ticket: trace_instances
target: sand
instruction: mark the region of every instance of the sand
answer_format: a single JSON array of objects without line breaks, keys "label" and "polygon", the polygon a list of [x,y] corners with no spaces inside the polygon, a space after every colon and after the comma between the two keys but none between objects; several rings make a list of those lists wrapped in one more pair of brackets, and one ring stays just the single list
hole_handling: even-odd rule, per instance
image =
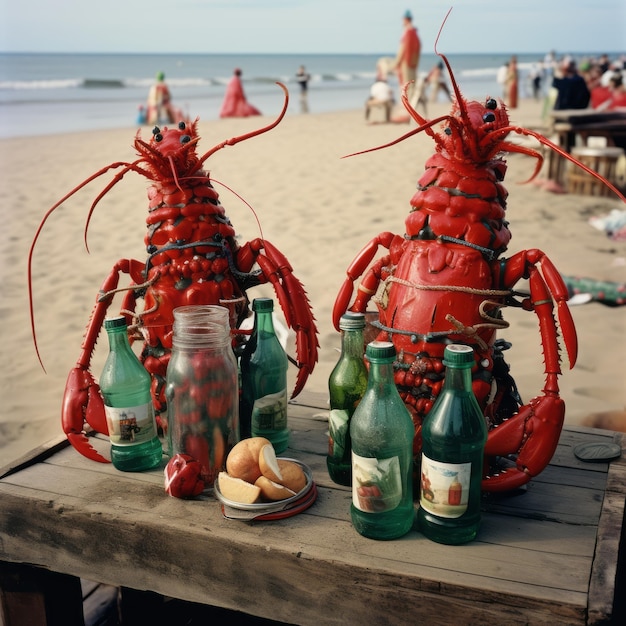
[{"label": "sand", "polygon": [[[38,343],[45,370],[40,366],[33,346],[28,309],[27,254],[37,226],[48,208],[81,181],[111,162],[134,160],[134,127],[117,130],[0,140],[0,195],[7,235],[0,253],[2,356],[0,363],[0,467],[39,444],[61,435],[60,408],[66,377],[79,355],[82,338],[100,283],[119,258],[145,259],[143,239],[147,211],[146,180],[130,173],[106,196],[95,211],[89,231],[89,254],[83,245],[83,229],[89,205],[113,174],[105,175],[74,196],[53,214],[42,232],[34,257],[33,285]],[[405,133],[410,127],[404,124],[366,124],[361,110],[287,117],[273,132],[215,153],[207,164],[214,178],[235,190],[254,208],[264,236],[286,255],[308,292],[319,327],[320,359],[306,389],[326,393],[328,376],[337,358],[339,336],[331,324],[331,309],[349,263],[366,242],[383,230],[404,234],[404,222],[417,181],[434,146],[425,133],[388,149],[343,160],[343,155],[385,143]],[[532,184],[520,185],[533,173],[534,160],[521,155],[510,155],[506,184],[510,193],[507,214],[513,236],[507,255],[529,248],[542,248],[563,274],[622,282],[626,280],[626,244],[613,241],[589,224],[589,218],[623,206],[615,199],[550,193]],[[593,302],[572,308],[580,343],[578,364],[559,379],[567,407],[566,423],[585,423],[592,414],[610,412],[618,419],[608,425],[624,423],[625,309]],[[543,361],[537,320],[533,313],[507,309],[505,316],[512,326],[500,334],[513,343],[507,359],[525,402],[542,391]],[[270,117],[201,122],[201,150],[270,122]],[[232,193],[218,186],[221,200],[243,243],[260,235],[259,227],[250,209]],[[513,122],[532,128],[541,128],[541,103],[524,101],[510,114]],[[107,342],[103,332],[92,361],[92,371],[97,377],[106,356]],[[429,107],[431,116],[448,111],[448,103]],[[272,293],[252,289],[250,296]]]}]

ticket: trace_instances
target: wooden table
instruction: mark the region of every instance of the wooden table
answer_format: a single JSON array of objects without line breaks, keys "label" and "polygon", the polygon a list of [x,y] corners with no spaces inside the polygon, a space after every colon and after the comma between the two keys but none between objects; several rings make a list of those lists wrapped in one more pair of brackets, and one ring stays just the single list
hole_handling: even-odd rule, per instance
[{"label": "wooden table", "polygon": [[[46,570],[118,586],[153,591],[169,597],[235,609],[274,620],[300,624],[503,624],[609,624],[617,582],[623,585],[623,545],[619,559],[626,490],[626,461],[623,457],[610,463],[583,463],[572,454],[574,445],[588,441],[614,441],[625,447],[625,435],[586,428],[565,428],[551,465],[521,493],[485,498],[483,522],[477,541],[459,547],[434,544],[414,530],[400,540],[382,542],[365,539],[355,532],[349,519],[350,491],[330,482],[325,467],[327,415],[325,396],[304,393],[290,405],[291,446],[287,454],[310,465],[320,492],[316,503],[304,513],[281,521],[249,522],[225,519],[213,495],[187,501],[170,498],[164,493],[162,471],[126,475],[109,466],[89,461],[63,443],[37,451],[21,463],[6,469],[0,481],[0,562],[35,565]],[[109,448],[105,439],[96,439],[94,444],[104,452]]]},{"label": "wooden table", "polygon": [[[608,146],[620,147],[626,150],[626,111],[600,111],[593,109],[576,109],[572,110],[554,110],[550,112],[550,122],[551,126],[558,137],[558,145],[569,154],[576,143],[576,137],[580,136],[585,146],[589,137],[605,137]],[[563,185],[564,159],[551,149],[548,154],[548,178]]]}]

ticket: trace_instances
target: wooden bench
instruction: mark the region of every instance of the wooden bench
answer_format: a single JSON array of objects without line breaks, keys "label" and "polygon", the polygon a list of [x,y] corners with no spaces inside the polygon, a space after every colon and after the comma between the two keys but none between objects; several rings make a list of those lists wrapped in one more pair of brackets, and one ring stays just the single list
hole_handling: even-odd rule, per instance
[{"label": "wooden bench", "polygon": [[[225,608],[281,622],[306,625],[335,624],[541,624],[559,625],[623,623],[624,573],[623,519],[626,490],[626,461],[623,457],[610,463],[586,463],[577,459],[572,450],[579,442],[616,442],[625,448],[624,434],[579,427],[565,427],[551,464],[521,492],[484,499],[483,523],[476,541],[459,547],[434,544],[415,531],[396,541],[380,542],[362,538],[350,523],[350,491],[331,482],[325,466],[327,417],[325,396],[303,393],[289,407],[291,442],[287,455],[310,465],[320,494],[312,507],[299,515],[279,521],[249,522],[224,519],[218,502],[210,495],[194,500],[178,500],[165,495],[161,470],[131,475],[85,459],[63,442],[38,450],[0,473],[0,561],[6,565],[43,570],[64,577],[68,611],[72,600],[83,601],[72,576],[119,587],[150,591],[161,596]],[[105,454],[109,450],[106,438],[96,437],[93,444]]]}]

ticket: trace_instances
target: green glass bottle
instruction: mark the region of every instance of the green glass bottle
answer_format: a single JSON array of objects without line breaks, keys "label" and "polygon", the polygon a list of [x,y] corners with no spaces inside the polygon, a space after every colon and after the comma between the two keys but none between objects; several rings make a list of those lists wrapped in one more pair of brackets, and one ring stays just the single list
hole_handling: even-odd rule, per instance
[{"label": "green glass bottle", "polygon": [[151,377],[131,348],[128,338],[125,318],[121,316],[104,320],[109,341],[110,349],[99,382],[104,402],[111,446],[111,459],[114,466],[121,471],[137,472],[156,468],[160,465],[163,453],[162,446],[157,434],[154,409],[151,396]]},{"label": "green glass bottle", "polygon": [[341,355],[330,376],[328,382],[330,403],[327,466],[329,475],[335,483],[347,486],[352,485],[350,424],[351,418],[367,387],[368,373],[363,357],[365,314],[356,312],[347,312],[341,317],[339,325],[342,332],[341,347]]},{"label": "green glass bottle", "polygon": [[370,363],[368,383],[364,396],[353,414],[350,429],[352,448],[352,494],[351,515],[353,526],[362,536],[383,540],[401,537],[412,528],[415,518],[412,495],[413,446],[414,426],[409,413],[398,393],[394,382],[393,365],[396,353],[392,343],[373,341],[366,347],[366,357]]},{"label": "green glass bottle", "polygon": [[418,515],[419,530],[431,540],[446,544],[459,544],[469,542],[475,538],[480,524],[481,488],[483,458],[487,435],[486,422],[472,389],[471,370],[474,364],[474,353],[470,346],[454,344],[445,347],[443,363],[446,367],[445,381],[438,397],[422,426],[422,446],[420,504]]},{"label": "green glass bottle", "polygon": [[275,332],[272,318],[273,300],[269,298],[255,298],[252,307],[255,315],[253,332],[240,359],[242,395],[241,400],[240,422],[242,433],[246,433],[248,427],[253,437],[259,436],[267,438],[272,444],[277,455],[287,448],[289,437],[287,421],[287,373],[288,361],[287,356]]}]

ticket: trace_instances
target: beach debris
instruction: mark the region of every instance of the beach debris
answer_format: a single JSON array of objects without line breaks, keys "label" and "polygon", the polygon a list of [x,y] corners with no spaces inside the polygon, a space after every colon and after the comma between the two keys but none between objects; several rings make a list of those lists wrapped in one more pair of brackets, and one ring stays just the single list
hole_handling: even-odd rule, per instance
[{"label": "beach debris", "polygon": [[[584,166],[538,132],[511,124],[505,105],[489,95],[484,101],[468,101],[463,98],[447,58],[437,51],[437,42],[434,47],[448,69],[455,96],[450,114],[428,121],[411,106],[405,85],[401,102],[418,126],[394,141],[349,156],[389,147],[420,133],[426,133],[435,143],[435,153],[427,161],[405,222],[405,235],[382,232],[368,242],[349,265],[332,313],[336,329],[345,310],[365,312],[371,301],[377,305],[379,319],[371,323],[379,332],[378,340],[393,341],[398,355],[394,368],[396,384],[415,424],[414,452],[415,472],[419,472],[421,427],[441,389],[445,372],[442,360],[445,346],[450,343],[469,344],[474,350],[473,389],[489,425],[483,485],[484,491],[507,491],[521,487],[545,468],[555,452],[563,424],[566,406],[559,395],[558,377],[561,373],[559,329],[571,369],[577,360],[577,334],[567,303],[569,292],[555,266],[541,249],[528,249],[504,258],[511,235],[505,214],[508,192],[502,184],[507,168],[503,153],[523,154],[537,160],[531,180],[539,173],[544,157],[533,149],[506,140],[511,132],[531,137],[588,171]],[[520,307],[537,315],[544,358],[545,385],[542,393],[524,405],[502,353],[512,345],[497,337],[497,331],[509,327],[501,312],[506,306]],[[529,295],[514,290],[521,279],[529,279]],[[619,190],[595,172],[589,172],[609,186],[625,202]],[[507,467],[500,459],[515,459]],[[554,315],[555,307],[559,322],[558,328]],[[379,248],[385,255],[377,259]],[[353,299],[355,282],[359,287]]]},{"label": "beach debris", "polygon": [[589,220],[590,225],[599,230],[606,233],[609,238],[615,241],[626,241],[626,210],[613,209],[608,214],[601,216],[592,216]]},{"label": "beach debris", "polygon": [[[138,157],[134,162],[118,162],[105,166],[74,188],[46,212],[35,234],[28,257],[28,276],[32,333],[38,358],[43,365],[36,339],[32,281],[33,252],[42,229],[55,209],[88,184],[111,170],[119,170],[91,204],[85,227],[85,244],[90,219],[98,203],[129,171],[149,179],[147,229],[144,239],[147,251],[146,260],[122,259],[115,264],[101,285],[86,331],[77,363],[69,374],[62,409],[62,426],[73,446],[84,456],[102,462],[110,462],[92,447],[86,434],[87,426],[106,434],[107,430],[101,393],[90,371],[91,358],[107,312],[117,293],[124,293],[119,313],[127,318],[130,340],[143,342],[141,361],[153,377],[152,394],[158,423],[164,432],[167,423],[160,416],[166,411],[165,378],[172,345],[173,310],[182,305],[221,305],[228,309],[235,352],[243,348],[250,333],[238,329],[250,314],[247,290],[261,284],[271,282],[287,323],[296,332],[296,358],[291,358],[298,370],[292,397],[301,392],[318,359],[317,331],[310,303],[302,283],[297,279],[287,258],[263,236],[241,244],[212,183],[217,183],[202,167],[206,160],[221,149],[268,132],[277,126],[286,114],[289,98],[287,88],[278,82],[284,93],[282,113],[269,125],[224,141],[200,156],[196,152],[199,139],[197,118],[191,125],[181,122],[172,127],[154,127],[150,141],[143,141],[138,130],[134,144]],[[119,286],[120,274],[130,275],[130,285]],[[143,307],[136,306],[143,299]]]}]

